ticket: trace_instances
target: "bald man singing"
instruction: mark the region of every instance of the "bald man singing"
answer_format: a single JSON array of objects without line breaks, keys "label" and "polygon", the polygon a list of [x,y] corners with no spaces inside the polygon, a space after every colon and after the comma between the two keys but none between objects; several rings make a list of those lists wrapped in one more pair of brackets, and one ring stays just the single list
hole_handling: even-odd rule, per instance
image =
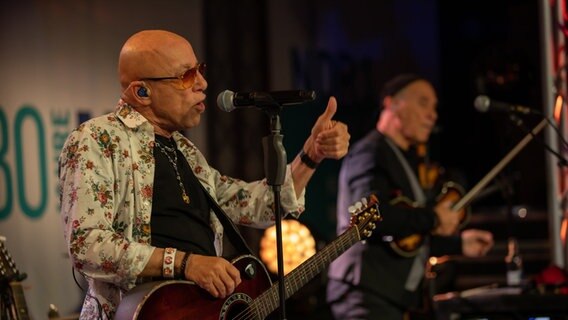
[{"label": "bald man singing", "polygon": [[[205,106],[207,82],[204,76],[205,64],[198,61],[190,43],[179,35],[163,30],[145,30],[132,35],[125,43],[120,53],[118,71],[122,92],[114,112],[83,123],[69,135],[59,157],[61,208],[64,234],[74,268],[84,275],[89,285],[81,313],[81,319],[113,319],[123,295],[145,279],[176,279],[191,280],[214,298],[226,298],[242,282],[239,270],[223,257],[224,228],[212,207],[219,206],[233,222],[261,228],[271,225],[274,220],[273,191],[264,180],[248,182],[226,176],[209,166],[201,151],[181,133],[199,125]],[[304,211],[304,189],[319,163],[327,158],[340,159],[346,154],[350,137],[345,124],[332,120],[337,108],[336,100],[331,96],[325,111],[316,121],[300,153],[286,168],[285,180],[281,188],[282,212],[297,215]]]}]

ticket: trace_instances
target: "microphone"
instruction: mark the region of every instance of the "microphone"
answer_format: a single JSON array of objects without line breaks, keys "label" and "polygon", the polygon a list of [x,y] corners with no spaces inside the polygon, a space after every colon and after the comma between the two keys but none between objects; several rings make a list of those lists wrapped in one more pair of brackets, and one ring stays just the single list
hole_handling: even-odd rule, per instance
[{"label": "microphone", "polygon": [[237,108],[246,107],[264,107],[276,103],[283,106],[299,104],[315,100],[316,95],[315,91],[301,90],[276,91],[270,92],[234,92],[229,90],[225,90],[218,95],[217,100],[217,104],[220,109],[227,112],[230,112]]},{"label": "microphone", "polygon": [[526,114],[540,114],[540,112],[525,106],[511,104],[490,99],[487,95],[478,95],[474,101],[474,105],[477,111],[484,113],[489,111],[502,112],[508,112]]}]

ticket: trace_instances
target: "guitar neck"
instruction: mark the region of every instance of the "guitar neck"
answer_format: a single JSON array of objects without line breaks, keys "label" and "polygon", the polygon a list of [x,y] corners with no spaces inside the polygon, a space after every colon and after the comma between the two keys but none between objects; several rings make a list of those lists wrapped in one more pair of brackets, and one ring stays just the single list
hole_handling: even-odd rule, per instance
[{"label": "guitar neck", "polygon": [[14,313],[16,314],[16,320],[28,320],[30,319],[26,302],[24,294],[23,288],[20,282],[13,281],[10,284],[12,294],[13,302]]},{"label": "guitar neck", "polygon": [[[351,227],[323,249],[315,255],[311,257],[295,269],[290,272],[284,279],[285,285],[286,299],[295,293],[323,270],[332,261],[338,257],[350,247],[361,239],[357,227]],[[261,318],[264,318],[279,307],[279,285],[276,281],[269,289],[261,294],[251,305],[252,308],[256,309]]]}]

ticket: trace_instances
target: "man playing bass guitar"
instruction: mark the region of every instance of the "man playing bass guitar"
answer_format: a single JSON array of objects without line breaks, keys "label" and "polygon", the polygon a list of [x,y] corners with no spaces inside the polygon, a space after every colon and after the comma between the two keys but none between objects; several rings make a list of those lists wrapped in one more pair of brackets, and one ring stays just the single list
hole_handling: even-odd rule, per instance
[{"label": "man playing bass guitar", "polygon": [[[420,288],[426,260],[430,255],[461,254],[470,257],[484,256],[494,244],[492,234],[486,231],[470,229],[457,234],[463,212],[452,210],[453,198],[429,199],[420,184],[418,177],[418,161],[415,148],[418,144],[427,142],[437,119],[437,96],[432,84],[422,77],[411,74],[403,74],[392,79],[384,87],[381,93],[382,111],[375,128],[353,146],[343,161],[339,177],[337,216],[339,233],[348,226],[349,217],[345,213],[345,206],[366,194],[375,193],[379,198],[383,220],[370,239],[353,247],[333,262],[329,270],[328,299],[336,319],[403,319],[405,312],[419,305],[421,294]],[[416,249],[405,252],[405,248],[395,244],[420,243]],[[413,237],[418,237],[420,241],[413,241]],[[403,238],[406,242],[397,242]]]}]

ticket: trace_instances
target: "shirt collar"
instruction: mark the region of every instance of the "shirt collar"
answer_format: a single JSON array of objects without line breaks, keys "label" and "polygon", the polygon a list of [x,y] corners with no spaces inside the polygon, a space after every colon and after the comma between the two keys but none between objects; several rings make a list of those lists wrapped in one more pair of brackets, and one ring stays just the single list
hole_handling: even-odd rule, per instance
[{"label": "shirt collar", "polygon": [[145,118],[130,105],[123,100],[121,98],[118,103],[116,108],[115,113],[120,120],[128,127],[132,129],[139,127],[149,121]]}]

